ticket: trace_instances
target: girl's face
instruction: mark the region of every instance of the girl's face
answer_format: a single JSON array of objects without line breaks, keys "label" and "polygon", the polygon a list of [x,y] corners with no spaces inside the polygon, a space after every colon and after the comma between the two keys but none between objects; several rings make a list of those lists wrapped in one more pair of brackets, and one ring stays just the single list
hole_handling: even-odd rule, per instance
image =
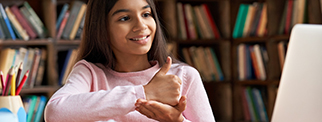
[{"label": "girl's face", "polygon": [[125,56],[134,55],[146,55],[150,49],[153,41],[156,29],[156,24],[154,19],[152,16],[152,11],[148,3],[144,0],[118,0],[114,6],[109,13],[108,16],[109,36],[112,46],[111,46],[113,51],[116,56],[121,55]]}]

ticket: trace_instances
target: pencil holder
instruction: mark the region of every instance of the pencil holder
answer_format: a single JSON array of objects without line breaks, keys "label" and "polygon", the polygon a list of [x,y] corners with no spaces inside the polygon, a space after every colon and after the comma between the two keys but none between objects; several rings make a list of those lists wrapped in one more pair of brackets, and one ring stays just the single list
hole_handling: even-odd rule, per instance
[{"label": "pencil holder", "polygon": [[0,96],[0,115],[1,121],[8,122],[26,122],[26,112],[25,112],[21,98],[18,94],[17,96]]}]

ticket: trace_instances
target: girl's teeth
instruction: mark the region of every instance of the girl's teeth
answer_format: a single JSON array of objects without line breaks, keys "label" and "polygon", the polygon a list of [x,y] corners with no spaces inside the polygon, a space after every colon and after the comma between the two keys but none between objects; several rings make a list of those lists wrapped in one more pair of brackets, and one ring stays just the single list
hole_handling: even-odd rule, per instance
[{"label": "girl's teeth", "polygon": [[142,40],[147,38],[146,35],[145,37],[139,38],[133,38],[134,41]]}]

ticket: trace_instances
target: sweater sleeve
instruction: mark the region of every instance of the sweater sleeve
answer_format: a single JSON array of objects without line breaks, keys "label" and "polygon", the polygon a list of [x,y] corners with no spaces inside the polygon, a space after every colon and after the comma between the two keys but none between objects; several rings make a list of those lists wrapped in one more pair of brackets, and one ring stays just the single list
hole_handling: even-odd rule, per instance
[{"label": "sweater sleeve", "polygon": [[187,120],[194,122],[213,122],[215,121],[213,113],[211,108],[209,102],[208,98],[198,71],[194,68],[189,66],[184,66],[183,82],[184,80],[183,85],[186,85],[184,90],[183,95],[186,95],[187,99],[187,105],[186,109],[183,113],[183,114]]},{"label": "sweater sleeve", "polygon": [[78,121],[86,122],[87,121],[96,121],[100,120],[103,121],[108,120],[113,117],[124,115],[130,112],[136,110],[134,105],[137,99],[140,98],[145,99],[144,90],[143,85],[131,86],[118,86],[111,89],[95,91],[91,89],[93,82],[96,82],[98,76],[91,66],[84,64],[79,65],[75,65],[75,66],[69,76],[67,83],[54,94],[48,102],[45,109],[45,119],[47,122]]}]

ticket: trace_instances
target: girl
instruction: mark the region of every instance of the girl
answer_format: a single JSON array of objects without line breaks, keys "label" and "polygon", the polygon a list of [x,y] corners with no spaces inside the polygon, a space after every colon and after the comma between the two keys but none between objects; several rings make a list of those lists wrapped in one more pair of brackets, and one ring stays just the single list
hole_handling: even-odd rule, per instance
[{"label": "girl", "polygon": [[153,0],[89,0],[87,8],[84,31],[77,61],[70,74],[65,85],[54,94],[48,102],[45,111],[45,118],[46,122],[73,121],[81,122],[86,121],[102,121],[113,120],[121,122],[127,121],[132,122],[136,121],[149,122],[157,121],[176,122],[189,121],[198,122],[215,121],[213,115],[208,99],[198,72],[193,68],[187,65],[174,61],[170,58],[166,52],[166,42],[163,36]]}]

